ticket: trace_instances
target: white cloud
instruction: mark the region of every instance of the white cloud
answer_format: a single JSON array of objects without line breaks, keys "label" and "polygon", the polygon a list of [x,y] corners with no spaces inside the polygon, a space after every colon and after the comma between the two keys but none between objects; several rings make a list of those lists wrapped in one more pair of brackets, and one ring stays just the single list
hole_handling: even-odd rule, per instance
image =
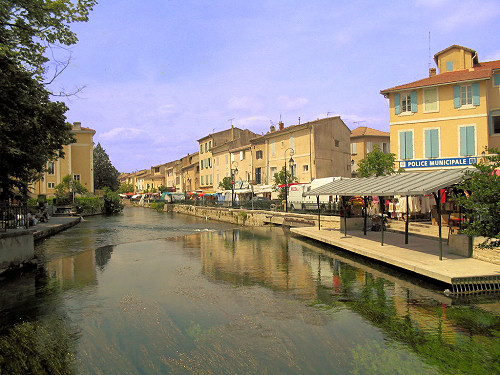
[{"label": "white cloud", "polygon": [[465,27],[473,27],[473,25],[478,25],[497,18],[500,13],[500,5],[498,2],[486,1],[470,1],[456,4],[447,8],[447,12],[442,14],[438,21],[439,27],[447,31],[461,30]]},{"label": "white cloud", "polygon": [[257,98],[249,96],[243,96],[241,97],[233,97],[228,100],[228,107],[231,109],[244,110],[246,109],[255,111],[261,109],[263,105],[261,101]]},{"label": "white cloud", "polygon": [[290,110],[294,110],[299,109],[304,107],[309,103],[308,99],[301,97],[292,97],[285,95],[280,95],[277,99],[278,104],[284,108],[285,109]]},{"label": "white cloud", "polygon": [[105,141],[114,142],[112,141],[122,142],[125,140],[137,140],[137,138],[146,136],[148,133],[142,129],[118,127],[119,128],[114,128],[106,132],[99,135],[100,139]]}]

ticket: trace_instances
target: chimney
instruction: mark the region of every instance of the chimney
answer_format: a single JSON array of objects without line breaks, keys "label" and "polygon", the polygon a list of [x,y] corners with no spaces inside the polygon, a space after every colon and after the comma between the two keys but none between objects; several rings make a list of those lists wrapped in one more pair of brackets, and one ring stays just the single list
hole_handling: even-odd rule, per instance
[{"label": "chimney", "polygon": [[274,132],[275,131],[275,127],[276,126],[272,125],[270,127],[270,132]]},{"label": "chimney", "polygon": [[74,122],[72,128],[72,130],[81,130],[81,122]]},{"label": "chimney", "polygon": [[429,68],[429,77],[432,77],[436,75],[436,68]]},{"label": "chimney", "polygon": [[279,121],[279,130],[283,130],[284,128],[284,123],[281,121]]}]

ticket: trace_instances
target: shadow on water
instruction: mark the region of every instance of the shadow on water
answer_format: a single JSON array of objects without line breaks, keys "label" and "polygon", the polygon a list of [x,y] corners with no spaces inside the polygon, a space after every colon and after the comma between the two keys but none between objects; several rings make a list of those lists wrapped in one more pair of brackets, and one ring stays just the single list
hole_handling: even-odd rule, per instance
[{"label": "shadow on water", "polygon": [[0,308],[0,373],[19,374],[35,373],[178,374],[264,373],[421,374],[500,374],[500,306],[498,299],[458,300],[443,294],[441,287],[310,241],[299,240],[277,228],[231,229],[230,225],[140,209],[133,209],[113,218],[90,218],[77,227],[38,245],[37,251],[42,255],[42,266],[38,271],[1,283]]}]

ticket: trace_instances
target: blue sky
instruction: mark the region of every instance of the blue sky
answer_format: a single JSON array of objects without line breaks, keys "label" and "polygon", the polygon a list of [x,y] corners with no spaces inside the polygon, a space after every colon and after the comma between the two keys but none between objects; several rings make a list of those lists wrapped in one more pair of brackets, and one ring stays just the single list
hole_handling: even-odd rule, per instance
[{"label": "blue sky", "polygon": [[96,130],[95,143],[100,142],[117,168],[123,172],[130,172],[177,159],[198,149],[197,140],[212,132],[227,129],[231,124],[260,134],[268,131],[270,125],[282,119],[287,126],[322,118],[339,114],[350,129],[365,126],[389,132],[388,104],[379,91],[428,76],[430,31],[431,66],[436,67],[431,56],[455,43],[477,50],[480,61],[500,60],[500,2],[496,0],[418,0],[410,1],[260,0],[197,0],[102,0],[90,15],[89,22],[71,26],[80,40],[72,49],[72,63],[50,88],[70,92],[85,85],[83,92],[64,100],[69,108],[67,116],[69,122],[81,121],[82,125]]}]

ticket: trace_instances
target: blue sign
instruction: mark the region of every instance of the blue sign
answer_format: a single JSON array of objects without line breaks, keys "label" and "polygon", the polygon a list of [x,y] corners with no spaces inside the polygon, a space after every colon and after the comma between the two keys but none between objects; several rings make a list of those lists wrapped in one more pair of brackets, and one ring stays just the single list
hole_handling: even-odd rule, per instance
[{"label": "blue sign", "polygon": [[460,158],[454,158],[432,159],[408,160],[404,161],[400,161],[400,167],[405,169],[412,168],[432,168],[447,167],[468,166],[473,164],[477,162],[477,157],[462,157]]}]

